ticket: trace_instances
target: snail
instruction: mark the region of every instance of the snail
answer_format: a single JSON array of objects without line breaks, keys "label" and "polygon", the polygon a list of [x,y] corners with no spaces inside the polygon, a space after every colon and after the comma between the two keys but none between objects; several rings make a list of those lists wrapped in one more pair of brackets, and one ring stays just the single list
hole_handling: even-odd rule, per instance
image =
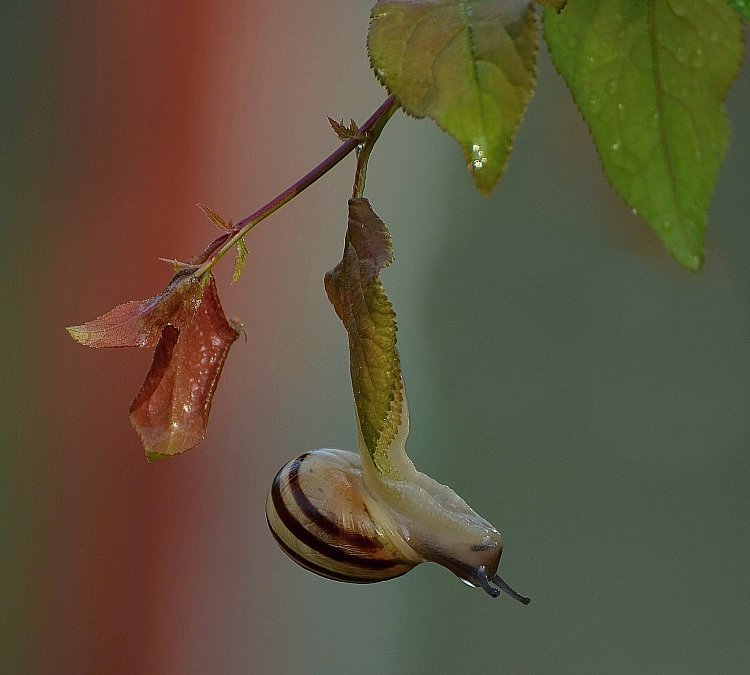
[{"label": "snail", "polygon": [[355,583],[369,583],[398,577],[424,561],[441,564],[471,586],[483,588],[493,598],[504,592],[526,605],[531,601],[515,591],[496,573],[503,547],[501,534],[451,489],[418,471],[404,451],[409,429],[408,411],[396,342],[395,314],[380,281],[379,272],[392,262],[391,236],[385,225],[375,214],[366,199],[355,198],[349,201],[349,221],[342,260],[325,278],[326,291],[349,336],[350,367],[355,403],[359,453],[329,449],[309,451],[285,465],[274,478],[266,502],[266,515],[271,532],[283,551],[302,567],[326,578]]},{"label": "snail", "polygon": [[496,573],[503,547],[501,535],[491,524],[477,514],[450,488],[417,471],[402,448],[409,428],[404,399],[403,421],[394,442],[401,452],[391,452],[390,456],[403,478],[398,481],[380,473],[368,454],[334,449],[320,449],[307,452],[283,466],[274,479],[267,498],[266,515],[271,532],[283,551],[299,565],[323,577],[353,583],[371,583],[401,576],[421,562],[432,561],[447,568],[469,585],[483,588],[493,598],[504,592],[526,605],[531,601],[514,590]]}]

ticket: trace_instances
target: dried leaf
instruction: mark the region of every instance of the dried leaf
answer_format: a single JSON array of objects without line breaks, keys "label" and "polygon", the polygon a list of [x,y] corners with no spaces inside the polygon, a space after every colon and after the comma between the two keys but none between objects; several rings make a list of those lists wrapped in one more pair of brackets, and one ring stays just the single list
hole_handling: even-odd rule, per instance
[{"label": "dried leaf", "polygon": [[214,280],[211,276],[200,303],[190,322],[180,328],[170,324],[164,327],[154,354],[153,362],[140,391],[131,405],[130,419],[145,446],[148,462],[182,453],[198,444],[205,435],[213,396],[229,349],[239,335],[239,330],[227,320],[220,302]]},{"label": "dried leaf", "polygon": [[119,305],[103,315],[82,325],[72,326],[67,328],[72,338],[84,345],[96,348],[111,347],[154,347],[160,339],[163,330],[168,324],[180,329],[191,320],[200,303],[203,290],[200,281],[191,275],[191,268],[176,273],[164,291],[158,295],[143,301],[132,301]]}]

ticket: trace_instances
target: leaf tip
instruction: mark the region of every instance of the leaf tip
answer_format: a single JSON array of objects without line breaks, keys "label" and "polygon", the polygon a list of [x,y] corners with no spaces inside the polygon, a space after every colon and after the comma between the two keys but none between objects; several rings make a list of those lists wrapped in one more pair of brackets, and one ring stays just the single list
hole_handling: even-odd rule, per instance
[{"label": "leaf tip", "polygon": [[69,334],[72,339],[81,344],[86,344],[86,332],[83,326],[77,325],[65,327],[65,329]]},{"label": "leaf tip", "polygon": [[698,274],[702,271],[705,259],[703,252],[697,253],[689,253],[685,255],[679,255],[673,254],[680,264],[693,273]]}]

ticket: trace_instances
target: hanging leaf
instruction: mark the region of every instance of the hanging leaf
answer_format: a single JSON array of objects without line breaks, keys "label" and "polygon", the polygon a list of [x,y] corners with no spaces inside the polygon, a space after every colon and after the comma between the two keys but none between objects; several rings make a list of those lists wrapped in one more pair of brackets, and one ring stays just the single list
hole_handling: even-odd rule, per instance
[{"label": "hanging leaf", "polygon": [[211,277],[203,293],[201,301],[190,322],[180,328],[171,324],[164,327],[154,354],[153,362],[140,391],[131,405],[130,418],[144,445],[149,462],[182,453],[198,444],[205,435],[213,396],[229,349],[240,333],[238,328],[227,321],[219,299],[214,279]]},{"label": "hanging leaf", "polygon": [[384,291],[379,275],[382,269],[391,264],[393,259],[390,233],[365,198],[349,200],[349,216],[343,256],[338,265],[325,275],[325,286],[329,299],[347,331],[349,339],[350,368],[358,420],[364,443],[376,466],[384,474],[398,479],[399,475],[389,460],[388,450],[403,420],[403,387],[398,353],[396,349],[396,326],[393,308]]},{"label": "hanging leaf", "polygon": [[544,10],[545,36],[554,64],[566,82],[591,131],[606,174],[623,199],[643,216],[674,256],[683,266],[698,272],[703,264],[705,223],[709,200],[727,144],[729,128],[723,108],[727,89],[739,70],[742,54],[741,20],[726,3],[707,0],[569,0],[561,14]]},{"label": "hanging leaf", "polygon": [[239,334],[239,329],[227,321],[220,303],[213,276],[209,274],[203,282],[193,276],[194,267],[188,267],[177,272],[163,293],[143,301],[132,301],[118,306],[94,320],[68,329],[72,337],[82,344],[93,347],[156,347],[151,368],[141,389],[131,407],[131,422],[141,437],[149,461],[181,453],[195,446],[204,437],[213,395],[229,348]]},{"label": "hanging leaf", "polygon": [[429,117],[460,143],[476,186],[487,195],[499,179],[507,162],[512,141],[535,86],[537,42],[536,14],[530,3],[517,0],[415,0],[381,1],[373,7],[368,38],[368,51],[375,74],[408,113],[417,117]]},{"label": "hanging leaf", "polygon": [[200,281],[192,276],[193,267],[188,267],[177,272],[165,290],[158,295],[143,301],[132,301],[119,305],[103,315],[82,325],[67,327],[68,332],[77,342],[94,348],[113,347],[154,347],[160,339],[164,327],[169,324],[179,329],[191,320],[200,303],[203,290]]}]

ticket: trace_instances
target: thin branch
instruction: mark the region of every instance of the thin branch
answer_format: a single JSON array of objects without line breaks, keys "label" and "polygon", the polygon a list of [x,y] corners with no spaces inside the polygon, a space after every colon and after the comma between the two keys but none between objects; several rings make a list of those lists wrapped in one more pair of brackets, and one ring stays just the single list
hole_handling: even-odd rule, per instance
[{"label": "thin branch", "polygon": [[[204,262],[193,271],[194,277],[201,277],[207,272],[243,237],[257,224],[295,197],[323,176],[363,143],[357,138],[342,142],[340,146],[308,173],[255,212],[237,222],[229,238],[222,236],[215,240],[203,254]],[[359,129],[364,133],[374,132],[377,138],[388,120],[399,106],[393,96],[389,96]]]}]

